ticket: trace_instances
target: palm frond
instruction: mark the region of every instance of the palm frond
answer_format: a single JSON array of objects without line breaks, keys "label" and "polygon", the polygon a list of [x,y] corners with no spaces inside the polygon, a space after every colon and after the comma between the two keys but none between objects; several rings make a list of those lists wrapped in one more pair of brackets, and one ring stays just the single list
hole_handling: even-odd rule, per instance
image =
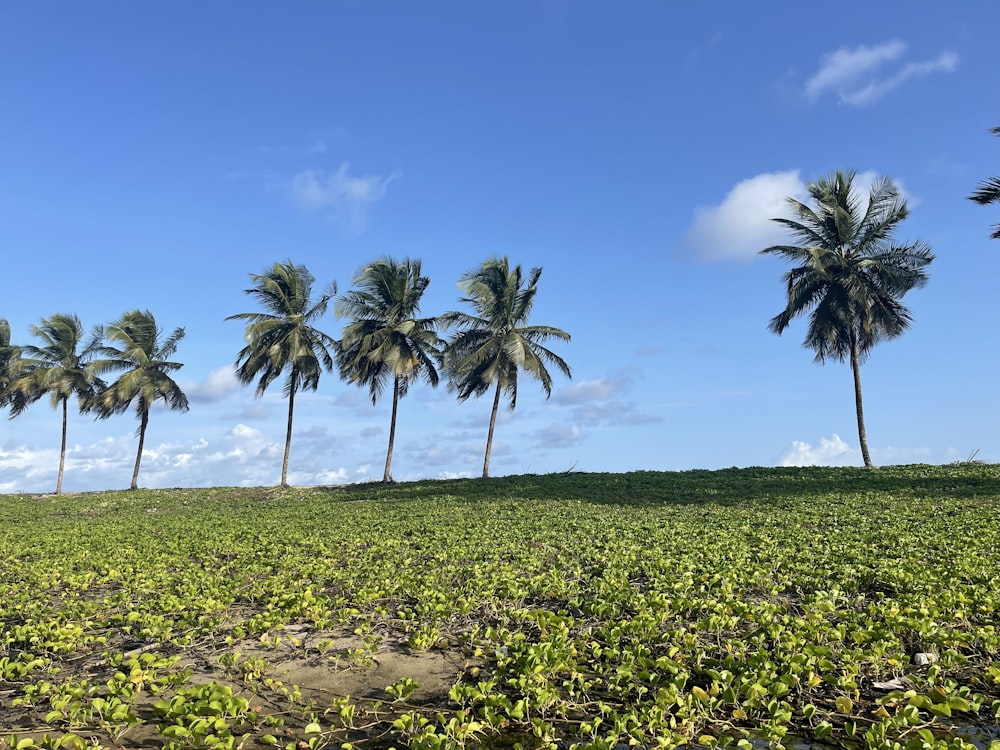
[{"label": "palm frond", "polygon": [[118,378],[94,396],[90,403],[100,419],[122,413],[134,406],[139,419],[154,401],[163,400],[172,410],[187,411],[189,407],[186,397],[178,384],[166,374],[180,369],[183,365],[167,359],[176,353],[179,343],[185,336],[185,328],[176,328],[164,341],[160,341],[161,331],[152,313],[147,310],[133,310],[125,313],[120,319],[105,326],[103,331],[110,344],[95,347],[94,353],[104,358],[91,361],[87,368],[94,377],[107,373],[121,372]]},{"label": "palm frond", "polygon": [[569,377],[570,369],[563,360],[539,344],[550,339],[569,341],[571,336],[560,328],[527,324],[536,296],[542,268],[531,268],[526,277],[519,265],[511,268],[507,257],[487,259],[481,266],[467,272],[458,283],[465,296],[461,301],[471,306],[476,314],[450,312],[440,317],[444,327],[457,329],[444,348],[442,361],[447,375],[450,389],[456,392],[460,400],[483,395],[497,385],[507,394],[509,408],[516,407],[517,371],[522,369],[540,382],[547,396],[551,393],[551,377],[545,365],[552,364]]},{"label": "palm frond", "polygon": [[[1000,203],[1000,177],[992,177],[985,180],[981,181],[977,189],[967,198],[981,205],[987,205],[995,203]],[[1000,239],[1000,222],[994,226],[994,230],[990,237],[993,239]],[[995,127],[989,131],[994,134],[1000,135],[1000,127]]]},{"label": "palm frond", "polygon": [[891,238],[899,223],[908,216],[908,207],[890,178],[882,177],[872,185],[865,207],[853,188],[854,172],[837,172],[810,185],[813,207],[789,200],[800,221],[777,219],[803,245],[773,245],[760,252],[779,256],[795,265],[785,275],[786,307],[768,323],[771,331],[780,334],[801,314],[809,319],[804,345],[814,351],[817,363],[832,358],[844,362],[853,352],[862,360],[879,341],[899,336],[910,324],[910,312],[898,301],[907,291],[927,284],[927,267],[935,257],[926,243],[897,244]]},{"label": "palm frond", "polygon": [[373,403],[377,402],[387,384],[400,379],[399,396],[405,395],[410,384],[420,377],[435,386],[439,379],[434,365],[442,343],[434,331],[441,325],[436,318],[417,317],[422,296],[429,284],[429,278],[422,275],[420,261],[408,258],[398,261],[389,257],[383,257],[361,269],[352,281],[356,287],[338,298],[335,307],[335,315],[349,319],[341,334],[341,342],[336,351],[336,359],[342,378],[347,382],[368,387]]}]

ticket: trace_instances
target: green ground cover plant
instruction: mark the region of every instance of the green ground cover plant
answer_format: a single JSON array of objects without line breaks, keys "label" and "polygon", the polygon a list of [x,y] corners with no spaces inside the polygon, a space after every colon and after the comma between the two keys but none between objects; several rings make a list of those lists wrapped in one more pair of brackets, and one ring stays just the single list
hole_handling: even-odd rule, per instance
[{"label": "green ground cover plant", "polygon": [[938,467],[751,469],[671,473],[571,474],[321,488],[223,488],[0,497],[0,748],[166,747],[171,748],[554,748],[793,747],[807,743],[879,748],[997,748],[1000,717],[1000,467],[970,463]]}]

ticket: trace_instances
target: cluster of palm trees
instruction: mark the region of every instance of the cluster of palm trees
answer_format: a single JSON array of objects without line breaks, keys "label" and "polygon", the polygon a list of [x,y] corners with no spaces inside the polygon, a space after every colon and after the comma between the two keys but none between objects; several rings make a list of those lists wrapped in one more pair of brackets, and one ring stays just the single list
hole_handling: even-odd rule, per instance
[{"label": "cluster of palm trees", "polygon": [[[98,326],[87,337],[77,315],[57,313],[30,328],[41,345],[16,346],[11,343],[9,323],[0,318],[0,405],[8,407],[12,417],[19,415],[32,403],[48,394],[53,407],[62,411],[61,445],[56,493],[61,493],[65,459],[69,400],[76,398],[81,413],[93,413],[100,419],[124,412],[133,406],[139,420],[137,452],[130,489],[136,489],[144,441],[151,407],[158,400],[163,400],[171,409],[188,410],[188,399],[170,374],[183,366],[170,360],[184,334],[184,328],[177,328],[164,340],[153,315],[147,310],[132,310],[106,326]],[[110,373],[121,373],[113,382],[107,383],[102,377]]]},{"label": "cluster of palm trees", "polygon": [[[314,278],[304,266],[280,261],[262,274],[252,274],[253,287],[246,290],[264,309],[228,317],[246,322],[246,344],[235,361],[236,375],[243,384],[255,383],[258,397],[284,373],[288,415],[280,485],[286,486],[296,392],[317,389],[322,372],[337,370],[344,381],[367,388],[374,405],[391,382],[392,410],[383,481],[390,481],[399,400],[418,379],[437,386],[441,369],[459,400],[494,393],[482,474],[488,477],[493,434],[501,399],[506,395],[510,410],[516,406],[518,374],[521,370],[539,381],[548,398],[552,389],[551,365],[570,378],[570,366],[542,344],[552,339],[569,341],[569,334],[558,328],[528,324],[542,270],[534,267],[526,276],[505,257],[491,259],[463,275],[459,284],[471,312],[449,312],[437,317],[419,317],[419,305],[429,282],[418,260],[382,258],[364,267],[353,281],[354,289],[338,298],[335,282],[313,299]],[[874,182],[865,202],[854,188],[855,173],[838,171],[807,186],[812,205],[788,198],[792,218],[776,218],[799,244],[775,245],[762,250],[794,264],[785,275],[786,307],[770,321],[770,329],[779,335],[801,314],[809,318],[804,344],[821,364],[829,359],[851,363],[860,447],[865,467],[872,466],[864,421],[860,367],[878,342],[897,337],[910,327],[912,316],[900,300],[910,290],[925,285],[933,254],[926,242],[896,243],[892,234],[909,213],[906,202],[889,177]],[[43,345],[18,347],[11,342],[9,323],[0,318],[0,405],[16,416],[46,393],[62,414],[62,442],[56,493],[61,492],[69,400],[76,397],[81,410],[105,418],[134,406],[139,420],[139,444],[131,486],[135,490],[151,404],[162,399],[172,409],[187,410],[187,398],[169,374],[182,366],[170,360],[185,332],[180,327],[164,340],[151,313],[134,309],[109,326],[96,328],[87,341],[78,317],[58,313],[30,329]],[[336,316],[349,319],[338,341],[314,327],[333,300]],[[1000,176],[983,181],[969,199],[981,204],[1000,203]],[[120,371],[118,379],[107,385],[101,376]],[[454,331],[447,341],[438,334],[446,329]],[[991,236],[1000,239],[1000,224]]]},{"label": "cluster of palm trees", "polygon": [[[526,279],[520,266],[511,267],[506,257],[490,259],[464,274],[458,285],[466,295],[460,301],[471,306],[476,314],[449,312],[437,317],[420,317],[420,301],[430,281],[418,260],[382,258],[364,267],[353,280],[354,289],[339,297],[334,283],[313,300],[312,289],[315,279],[305,266],[279,261],[263,274],[252,274],[253,287],[246,290],[265,311],[241,313],[227,318],[247,321],[244,347],[235,362],[237,378],[244,384],[256,383],[256,395],[263,395],[270,383],[285,373],[284,393],[289,398],[281,486],[286,486],[296,392],[317,389],[322,372],[336,369],[345,382],[367,388],[374,405],[388,385],[392,384],[392,409],[383,481],[390,482],[399,400],[420,379],[436,387],[440,367],[460,401],[497,389],[486,443],[483,476],[488,476],[493,433],[501,393],[508,393],[510,409],[515,407],[519,370],[539,380],[547,397],[551,395],[552,379],[546,365],[554,366],[570,378],[570,369],[563,359],[543,345],[550,339],[569,341],[571,335],[558,328],[527,324],[543,269],[533,268]],[[338,341],[314,327],[335,297],[335,316],[349,319]],[[455,329],[450,341],[441,338],[438,331]]]},{"label": "cluster of palm trees", "polygon": [[[506,393],[510,409],[515,408],[519,371],[539,380],[547,398],[552,390],[551,365],[570,378],[570,367],[544,344],[551,339],[569,341],[571,335],[558,328],[528,324],[542,269],[534,268],[525,276],[520,266],[511,267],[506,257],[490,259],[462,276],[459,285],[472,312],[449,312],[437,317],[419,317],[420,300],[429,283],[418,260],[383,258],[365,266],[355,277],[353,289],[338,298],[335,282],[314,297],[314,277],[305,266],[288,261],[275,263],[262,274],[251,274],[252,286],[244,291],[258,302],[263,311],[236,314],[226,319],[246,321],[245,342],[234,364],[237,379],[245,385],[256,383],[256,395],[261,397],[273,382],[283,376],[288,415],[280,485],[287,486],[295,397],[299,391],[317,389],[322,373],[336,370],[344,381],[367,388],[374,405],[391,382],[392,412],[383,481],[390,481],[399,400],[418,379],[437,386],[441,371],[461,402],[495,389],[482,476],[488,476],[493,434],[501,396]],[[0,318],[0,406],[9,408],[12,418],[46,394],[62,412],[62,444],[56,494],[61,493],[69,400],[76,397],[81,412],[93,412],[99,419],[125,411],[134,403],[139,421],[139,445],[130,489],[136,489],[150,406],[160,398],[172,409],[188,410],[187,397],[169,375],[182,365],[169,361],[185,331],[179,327],[160,344],[161,333],[149,311],[132,311],[108,326],[95,328],[86,342],[82,325],[75,315],[55,314],[30,330],[44,345],[19,347],[11,343],[9,323]],[[334,301],[335,316],[348,319],[339,340],[315,327]],[[116,382],[105,384],[103,374],[122,371]],[[447,328],[455,331],[448,341],[438,334]]]}]

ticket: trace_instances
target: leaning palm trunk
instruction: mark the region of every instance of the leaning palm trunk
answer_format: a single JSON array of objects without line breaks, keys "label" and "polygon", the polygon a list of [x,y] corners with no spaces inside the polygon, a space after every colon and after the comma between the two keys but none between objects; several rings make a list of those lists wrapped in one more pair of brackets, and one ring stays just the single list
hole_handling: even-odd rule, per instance
[{"label": "leaning palm trunk", "polygon": [[295,392],[295,386],[296,376],[294,371],[291,376],[291,386],[289,394],[289,402],[286,431],[286,437],[283,460],[280,487],[288,487],[287,476],[290,454],[290,448],[292,436],[293,422],[293,415]]},{"label": "leaning palm trunk", "polygon": [[391,475],[391,464],[394,447],[394,441],[396,426],[400,384],[400,375],[396,374],[394,377],[394,386],[389,438],[385,466],[384,471],[383,482],[388,483],[393,481]]},{"label": "leaning palm trunk", "polygon": [[146,429],[148,424],[149,410],[148,405],[143,405],[138,442],[138,447],[130,489],[135,491],[138,487],[138,479]]},{"label": "leaning palm trunk", "polygon": [[860,372],[860,362],[857,350],[857,345],[852,341],[851,346],[850,359],[853,374],[857,421],[860,445],[864,466],[870,469],[873,465],[870,456],[866,433],[863,410],[862,391]]},{"label": "leaning palm trunk", "polygon": [[484,478],[489,476],[489,468],[492,446],[492,442],[501,394],[502,388],[502,381],[498,379],[497,388],[492,408],[485,454],[483,473]]},{"label": "leaning palm trunk", "polygon": [[68,412],[68,397],[62,397],[62,419],[61,446],[59,466],[57,480],[56,495],[61,494],[64,471],[64,467],[66,450],[67,434]]}]

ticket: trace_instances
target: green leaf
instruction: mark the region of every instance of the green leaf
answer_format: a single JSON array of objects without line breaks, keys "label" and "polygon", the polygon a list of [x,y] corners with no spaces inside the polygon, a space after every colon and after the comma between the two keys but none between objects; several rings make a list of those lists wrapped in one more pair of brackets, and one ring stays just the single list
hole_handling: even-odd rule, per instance
[{"label": "green leaf", "polygon": [[933,704],[928,707],[928,710],[933,714],[940,717],[951,717],[951,707],[946,702],[941,704]]}]

